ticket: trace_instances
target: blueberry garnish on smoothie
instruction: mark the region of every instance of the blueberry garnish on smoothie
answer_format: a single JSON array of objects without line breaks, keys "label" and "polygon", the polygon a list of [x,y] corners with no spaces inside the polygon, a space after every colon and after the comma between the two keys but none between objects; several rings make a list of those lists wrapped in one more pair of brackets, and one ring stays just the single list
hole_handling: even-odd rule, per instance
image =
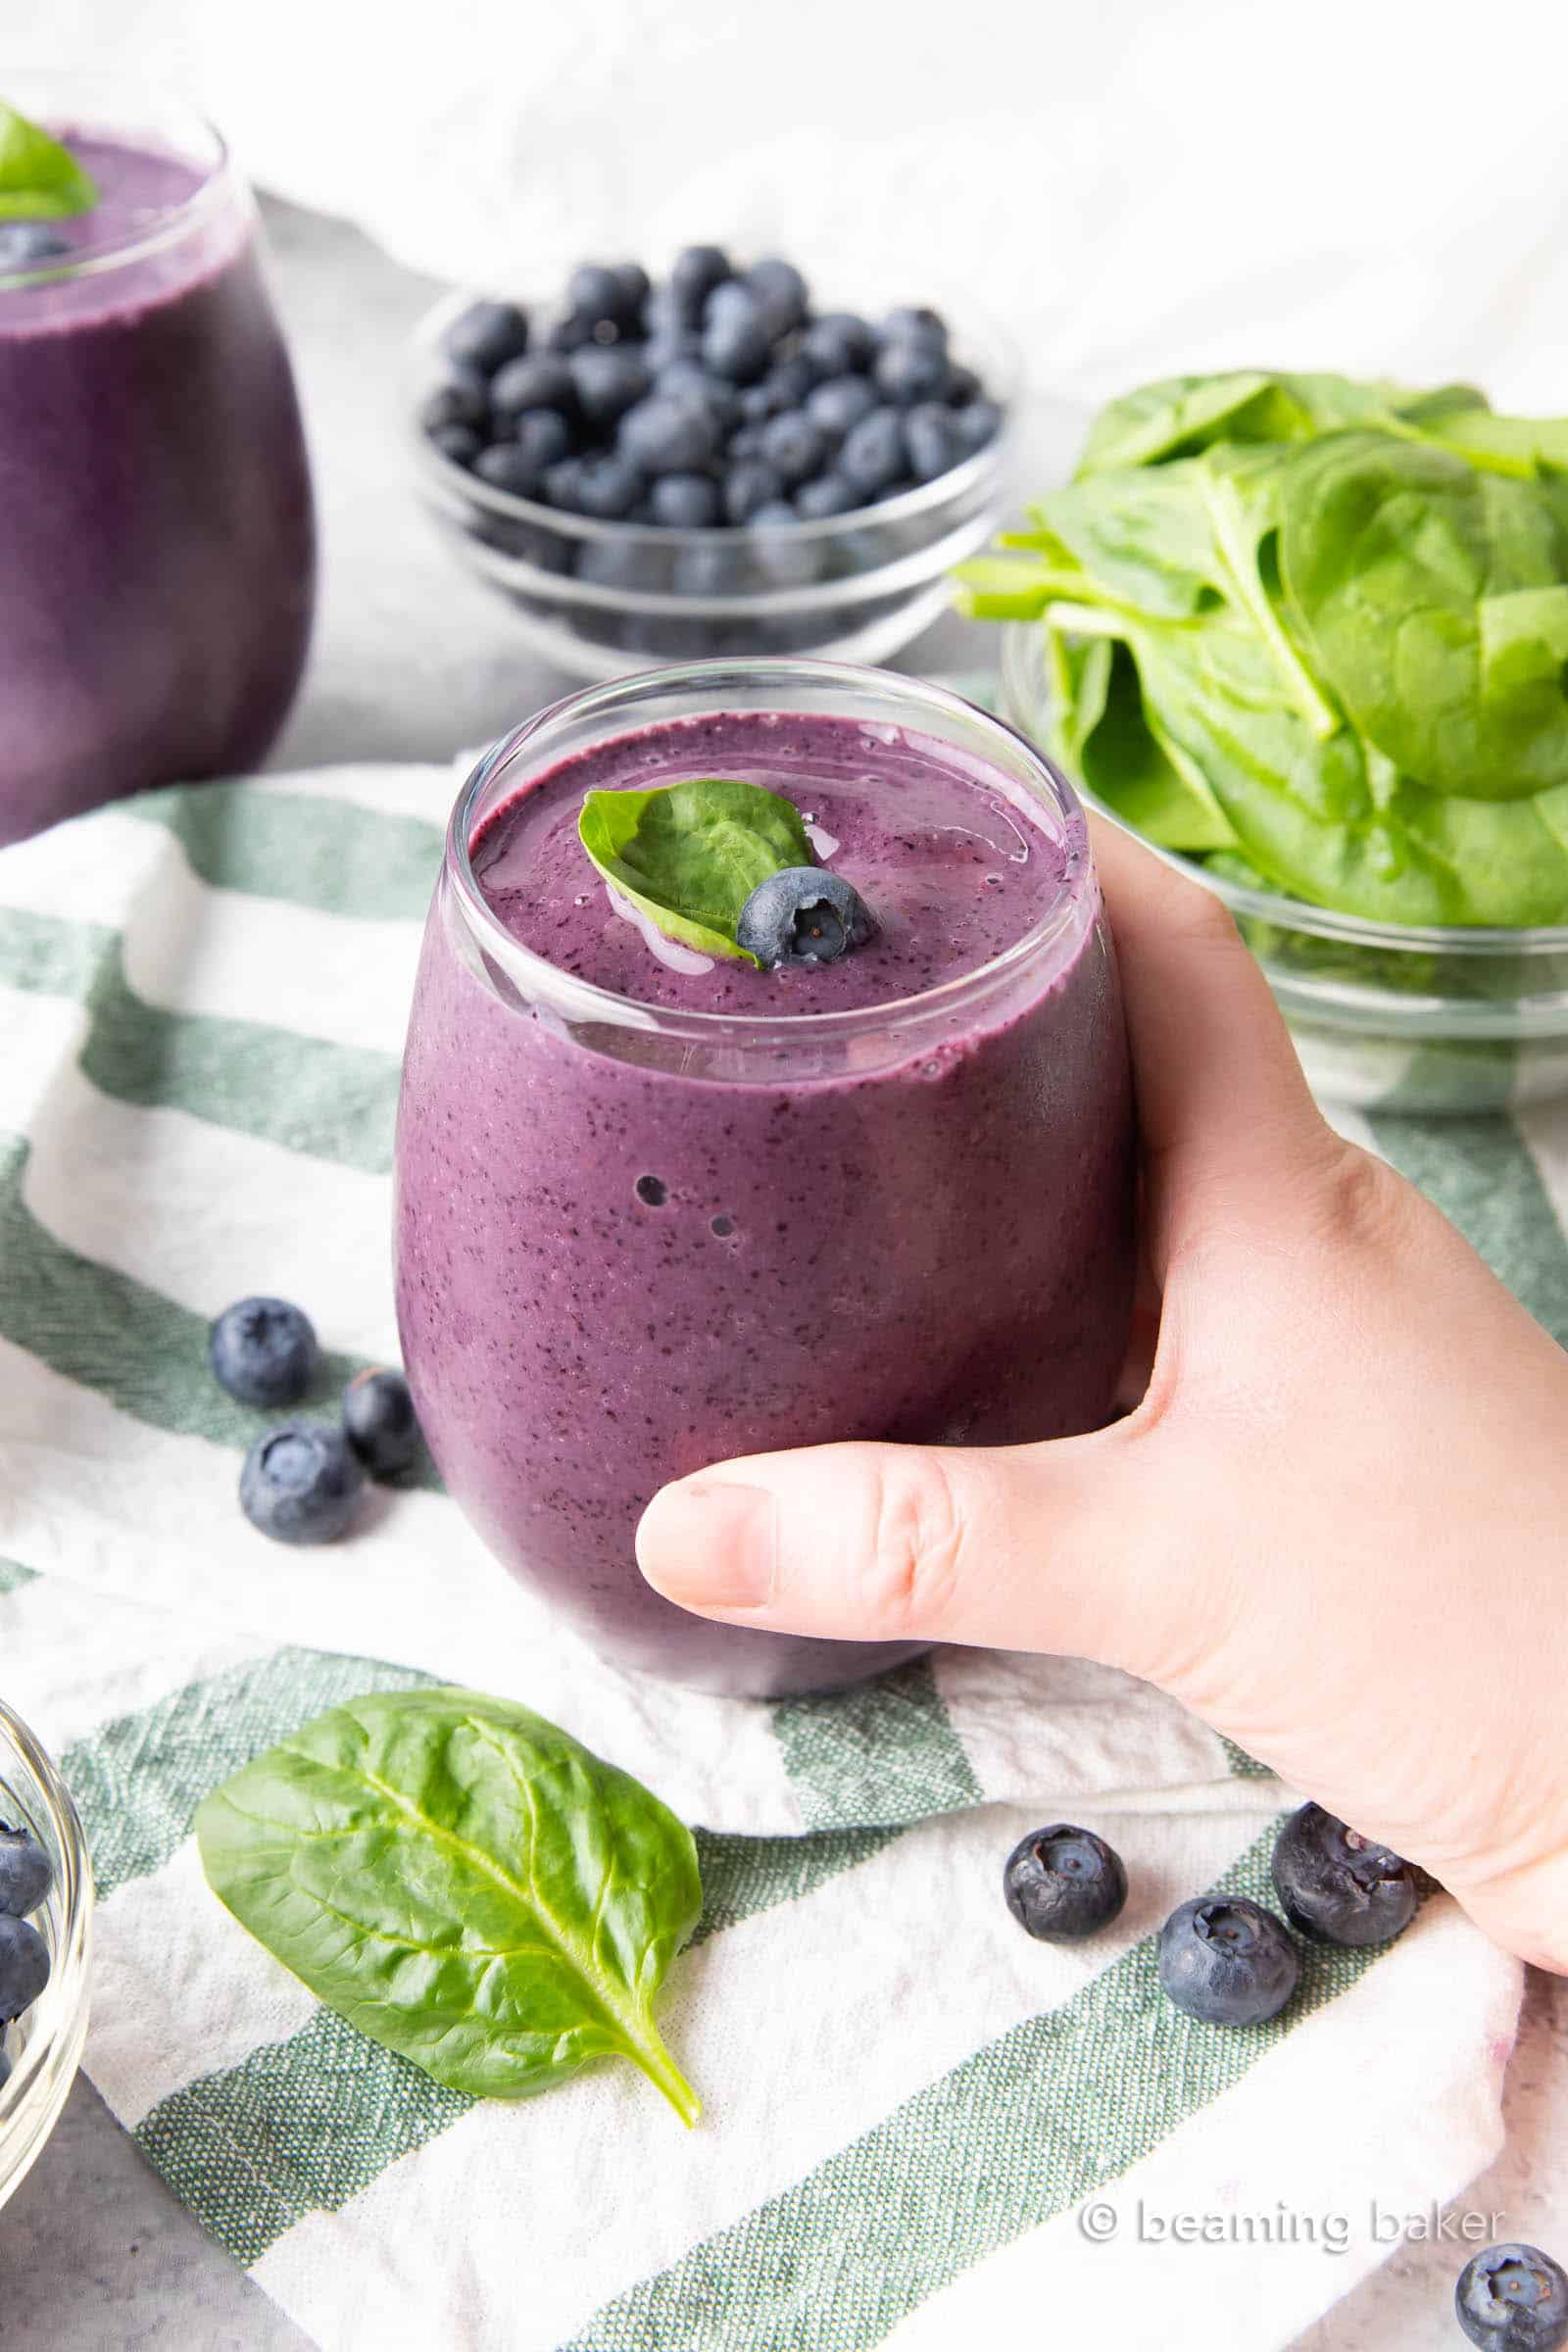
[{"label": "blueberry garnish on smoothie", "polygon": [[870,939],[877,928],[873,915],[849,881],[815,864],[805,820],[792,803],[760,786],[735,779],[698,778],[645,791],[590,791],[584,799],[578,827],[582,847],[612,892],[648,918],[662,935],[709,956],[748,961],[766,970],[788,962],[830,963]]},{"label": "blueberry garnish on smoothie", "polygon": [[763,880],[751,894],[737,918],[736,941],[760,965],[770,969],[788,961],[830,962],[865,942],[875,929],[874,920],[854,887],[840,876],[813,866],[785,868]]}]

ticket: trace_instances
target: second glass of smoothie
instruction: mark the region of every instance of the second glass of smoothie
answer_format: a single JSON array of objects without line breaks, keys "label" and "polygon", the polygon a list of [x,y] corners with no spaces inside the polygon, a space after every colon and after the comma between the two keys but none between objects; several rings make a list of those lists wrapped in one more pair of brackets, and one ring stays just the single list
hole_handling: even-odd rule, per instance
[{"label": "second glass of smoothie", "polygon": [[0,224],[0,846],[138,788],[242,771],[259,763],[279,731],[301,676],[314,610],[315,537],[311,483],[291,368],[261,268],[252,201],[216,132],[177,101],[99,74],[4,73],[0,94],[67,145],[96,186],[97,203],[67,220]]},{"label": "second glass of smoothie", "polygon": [[[1119,991],[1082,812],[1067,783],[1019,736],[954,695],[888,673],[783,662],[695,664],[595,687],[534,717],[487,755],[459,798],[425,939],[405,1061],[397,1145],[396,1271],[403,1350],[422,1423],[447,1485],[489,1546],[615,1661],[723,1692],[771,1695],[833,1688],[894,1664],[911,1649],[798,1639],[691,1618],[643,1584],[632,1547],[639,1513],[660,1485],[724,1457],[843,1439],[1000,1445],[1083,1432],[1106,1419],[1127,1341],[1132,1286],[1133,1111]],[[795,803],[820,862],[855,885],[878,922],[873,940],[834,962],[764,969],[677,948],[607,887],[579,844],[576,821],[587,790],[640,789],[696,777],[740,778]]]}]

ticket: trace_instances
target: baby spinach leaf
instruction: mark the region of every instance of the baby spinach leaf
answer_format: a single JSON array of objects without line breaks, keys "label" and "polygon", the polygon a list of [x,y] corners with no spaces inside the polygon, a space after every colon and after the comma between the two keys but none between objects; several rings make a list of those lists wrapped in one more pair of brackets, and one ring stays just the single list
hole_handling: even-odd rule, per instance
[{"label": "baby spinach leaf", "polygon": [[701,1891],[694,1843],[686,1828],[643,1787],[524,1707],[461,1689],[373,1693],[331,1711],[243,1769],[202,1803],[195,1827],[208,1883],[239,1922],[334,2011],[448,2086],[477,2096],[516,2097],[550,2085],[600,2056],[629,2057],[691,2124],[700,2106],[654,2026],[653,1997],[700,1915]]},{"label": "baby spinach leaf", "polygon": [[1106,405],[1096,417],[1079,461],[1077,478],[1106,470],[1148,466],[1183,450],[1201,446],[1224,436],[1222,429],[1274,382],[1273,376],[1259,371],[1239,371],[1222,375],[1170,377],[1142,386]]},{"label": "baby spinach leaf", "polygon": [[1235,841],[1235,834],[1204,779],[1180,749],[1162,740],[1144,704],[1136,662],[1129,646],[1101,639],[1080,650],[1079,661],[1064,655],[1065,671],[1083,681],[1083,655],[1099,660],[1098,709],[1079,698],[1072,706],[1084,731],[1073,741],[1062,741],[1062,757],[1082,777],[1088,791],[1135,830],[1163,847],[1193,853],[1221,849]]},{"label": "baby spinach leaf", "polygon": [[[1434,791],[1495,801],[1519,799],[1568,782],[1568,708],[1556,599],[1517,601],[1517,592],[1560,589],[1568,580],[1568,529],[1534,483],[1477,470],[1445,450],[1365,433],[1336,435],[1290,454],[1279,480],[1280,558],[1285,586],[1322,673],[1359,728],[1404,774]],[[1486,608],[1496,599],[1511,600],[1491,625],[1496,659],[1488,662]]]},{"label": "baby spinach leaf", "polygon": [[814,857],[799,811],[791,803],[758,785],[732,779],[699,778],[646,791],[591,791],[586,795],[579,821],[579,839],[597,870],[668,936],[711,956],[756,962],[734,940],[737,917],[759,883],[786,867],[813,864]]},{"label": "baby spinach leaf", "polygon": [[9,105],[0,100],[0,220],[48,220],[72,217],[90,210],[98,201],[97,185],[75,161],[69,149]]},{"label": "baby spinach leaf", "polygon": [[1011,535],[1008,545],[1038,544],[1058,593],[1072,599],[1086,588],[1096,600],[1133,612],[1183,620],[1214,606],[1221,600],[1225,571],[1199,487],[1199,466],[1194,461],[1149,469],[1131,468],[1102,473],[1050,494],[1033,511],[1036,533]]}]

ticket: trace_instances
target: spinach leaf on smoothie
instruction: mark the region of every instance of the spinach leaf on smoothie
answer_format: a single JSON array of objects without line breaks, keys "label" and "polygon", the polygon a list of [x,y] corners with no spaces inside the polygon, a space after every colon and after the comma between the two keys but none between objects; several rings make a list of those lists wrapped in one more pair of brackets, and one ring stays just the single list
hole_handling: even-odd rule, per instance
[{"label": "spinach leaf on smoothie", "polygon": [[602,2056],[630,2058],[690,2126],[701,2109],[654,2024],[653,1998],[700,1916],[701,1888],[694,1842],[687,1829],[643,1787],[521,1705],[453,1688],[371,1694],[330,1711],[243,1769],[201,1804],[195,1830],[210,1886],[239,1922],[323,2001],[361,2031],[458,2091],[511,2099],[549,2086]]},{"label": "spinach leaf on smoothie", "polygon": [[1241,858],[1266,885],[1333,908],[1389,922],[1517,926],[1568,919],[1568,419],[1498,416],[1473,385],[1423,390],[1340,376],[1251,370],[1165,379],[1114,401],[1094,423],[1073,482],[1042,499],[997,553],[958,571],[963,604],[975,616],[1029,621],[1042,628],[1054,748],[1098,801],[1158,845],[1198,857]]},{"label": "spinach leaf on smoothie", "polygon": [[98,201],[98,188],[67,147],[10,106],[0,100],[0,220],[60,220],[89,211]]},{"label": "spinach leaf on smoothie", "polygon": [[603,878],[649,916],[661,932],[707,955],[757,963],[736,942],[736,920],[758,885],[776,872],[813,864],[813,853],[799,810],[788,801],[757,785],[733,779],[698,778],[645,791],[589,791],[578,821],[581,844]]}]

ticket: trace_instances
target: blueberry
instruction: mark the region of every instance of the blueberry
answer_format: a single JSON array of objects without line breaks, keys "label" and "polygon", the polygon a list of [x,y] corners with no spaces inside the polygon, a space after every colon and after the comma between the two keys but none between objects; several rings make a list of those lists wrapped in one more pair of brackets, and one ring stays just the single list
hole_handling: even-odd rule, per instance
[{"label": "blueberry", "polygon": [[649,475],[698,470],[710,462],[718,448],[719,430],[712,416],[701,406],[676,398],[656,395],[632,408],[620,419],[616,443],[622,455]]},{"label": "blueberry", "polygon": [[762,382],[773,404],[772,414],[777,414],[803,405],[808,394],[821,379],[821,370],[802,353],[798,352],[774,365]]},{"label": "blueberry", "polygon": [[514,442],[539,475],[571,452],[572,434],[566,419],[558,412],[550,409],[524,411],[516,417],[514,427]]},{"label": "blueberry", "polygon": [[217,1381],[230,1396],[248,1404],[271,1408],[296,1402],[305,1395],[315,1370],[318,1348],[313,1325],[299,1308],[275,1297],[248,1297],[225,1309],[209,1328],[208,1363]]},{"label": "blueberry", "polygon": [[627,323],[638,318],[647,290],[646,278],[640,290],[635,291],[617,269],[585,263],[573,271],[567,285],[567,298],[571,315],[595,323],[609,320],[617,324]]},{"label": "blueberry", "polygon": [[821,564],[820,549],[812,542],[802,537],[798,513],[787,500],[769,501],[752,516],[748,530],[755,535],[751,542],[758,565],[770,582],[781,587],[807,586],[819,575]]},{"label": "blueberry", "polygon": [[12,2071],[12,2062],[10,2057],[3,2046],[3,2034],[0,2034],[0,2090],[9,2079]]},{"label": "blueberry", "polygon": [[936,403],[923,403],[907,411],[904,422],[904,442],[909,469],[916,481],[930,481],[953,469],[965,454],[958,432],[956,413]]},{"label": "blueberry", "polygon": [[918,343],[945,353],[948,345],[948,329],[940,316],[931,309],[905,306],[891,311],[882,322],[883,343]]},{"label": "blueberry", "polygon": [[720,499],[717,485],[710,476],[693,473],[666,474],[653,484],[649,502],[651,519],[662,526],[683,529],[711,528],[720,521]]},{"label": "blueberry", "polygon": [[620,537],[583,547],[576,560],[576,576],[584,581],[617,591],[643,594],[662,591],[666,585],[667,557],[662,549]]},{"label": "blueberry", "polygon": [[311,1421],[295,1420],[279,1424],[257,1440],[244,1460],[239,1485],[241,1506],[253,1525],[263,1534],[289,1544],[324,1544],[343,1535],[354,1514],[363,1483],[363,1471],[341,1429]]},{"label": "blueberry", "polygon": [[693,319],[701,318],[706,301],[715,288],[731,278],[732,270],[728,258],[719,247],[699,245],[687,248],[677,256],[670,272],[669,289],[681,316]]},{"label": "blueberry", "polygon": [[67,256],[72,249],[69,243],[41,221],[16,220],[0,223],[0,272],[24,272]]},{"label": "blueberry", "polygon": [[0,2026],[15,2020],[34,2003],[47,1985],[51,1966],[48,1948],[38,1932],[26,1920],[0,1914]]},{"label": "blueberry", "polygon": [[350,1446],[368,1475],[376,1479],[392,1478],[412,1468],[420,1452],[420,1433],[408,1384],[400,1370],[368,1367],[354,1376],[345,1390],[342,1406],[343,1431]]},{"label": "blueberry", "polygon": [[821,430],[836,439],[841,439],[877,406],[875,390],[863,376],[843,374],[828,379],[811,390],[805,401],[807,413]]},{"label": "blueberry", "polygon": [[1004,1871],[1004,1891],[1008,1908],[1031,1936],[1047,1941],[1070,1941],[1091,1936],[1114,1921],[1126,1903],[1127,1882],[1124,1866],[1115,1851],[1096,1834],[1068,1824],[1054,1824],[1030,1834],[1011,1851]]},{"label": "blueberry", "polygon": [[795,486],[819,470],[829,452],[825,436],[803,410],[793,410],[772,419],[763,427],[760,455],[787,487]]},{"label": "blueberry", "polygon": [[656,381],[666,368],[688,361],[701,362],[703,339],[699,330],[682,328],[657,332],[641,347],[645,363]]},{"label": "blueberry", "polygon": [[26,1829],[0,1824],[0,1914],[22,1917],[37,1910],[47,1898],[54,1880],[53,1866],[46,1850]]},{"label": "blueberry", "polygon": [[624,412],[648,395],[651,377],[641,360],[625,349],[593,345],[571,355],[568,365],[578,407],[589,423],[603,430],[612,425]]},{"label": "blueberry", "polygon": [[760,509],[781,498],[783,486],[776,473],[759,457],[741,460],[727,468],[723,483],[724,511],[729,521],[737,525],[749,522]]},{"label": "blueberry", "polygon": [[872,937],[876,926],[870,911],[847,880],[823,868],[806,866],[784,869],[765,878],[750,895],[737,917],[735,943],[769,970],[787,961],[823,962],[835,960]]},{"label": "blueberry", "polygon": [[497,416],[507,416],[536,410],[550,410],[566,415],[574,410],[575,396],[571,370],[564,359],[548,353],[512,362],[498,372],[491,385],[491,403]]},{"label": "blueberry", "polygon": [[460,424],[446,424],[427,434],[431,446],[450,462],[469,468],[484,447],[479,433],[471,427]]},{"label": "blueberry", "polygon": [[475,428],[487,424],[489,415],[489,388],[486,380],[475,368],[459,369],[427,395],[418,411],[418,422],[426,432],[432,434],[439,428],[455,424]]},{"label": "blueberry", "polygon": [[865,416],[848,432],[837,462],[838,470],[861,496],[872,497],[899,481],[904,474],[906,458],[902,417],[896,410],[878,407]]},{"label": "blueberry", "polygon": [[511,495],[531,498],[539,493],[543,477],[543,470],[529,450],[513,440],[493,444],[483,450],[473,462],[472,469],[476,476],[492,487]]},{"label": "blueberry", "polygon": [[965,406],[980,396],[982,388],[980,376],[971,368],[966,367],[954,367],[950,371],[947,392],[948,402],[955,407]]},{"label": "blueberry", "polygon": [[741,425],[731,432],[725,444],[727,458],[734,462],[758,458],[760,454],[764,426],[760,423],[749,423]]},{"label": "blueberry", "polygon": [[775,256],[758,261],[745,272],[745,282],[757,299],[763,318],[776,337],[799,324],[806,317],[808,298],[807,283],[800,270],[791,264]]},{"label": "blueberry", "polygon": [[1416,1907],[1416,1886],[1410,1865],[1383,1845],[1366,1839],[1313,1802],[1294,1812],[1282,1829],[1275,1847],[1272,1870],[1274,1885],[1289,1924],[1339,1945],[1373,1946],[1393,1939],[1409,1924]]},{"label": "blueberry", "polygon": [[712,539],[676,552],[672,568],[672,586],[677,594],[688,597],[714,598],[727,597],[746,587],[749,579],[749,561],[744,545],[731,535],[715,535]]},{"label": "blueberry", "polygon": [[865,319],[850,312],[821,315],[805,329],[801,339],[801,349],[817,368],[822,378],[862,373],[870,365],[876,349],[876,335]]},{"label": "blueberry", "polygon": [[561,512],[578,514],[583,511],[580,504],[584,457],[573,455],[559,462],[546,469],[541,486],[544,501]]},{"label": "blueberry", "polygon": [[873,365],[872,377],[881,398],[904,408],[940,398],[947,387],[950,370],[945,349],[934,343],[910,340],[885,342]]},{"label": "blueberry", "polygon": [[830,472],[804,483],[797,489],[794,499],[795,511],[802,519],[812,521],[831,518],[853,512],[860,502],[859,494],[840,476]]},{"label": "blueberry", "polygon": [[1164,1923],[1158,1943],[1158,1981],[1175,2007],[1201,2023],[1231,2026],[1255,2024],[1273,2017],[1290,2000],[1298,1982],[1299,1961],[1297,1947],[1277,1916],[1244,1897],[1198,1897],[1181,1904]]},{"label": "blueberry", "polygon": [[451,360],[490,375],[527,350],[530,325],[525,313],[515,304],[482,300],[466,308],[443,335],[443,348]]},{"label": "blueberry", "polygon": [[770,352],[770,336],[754,304],[724,309],[710,318],[704,330],[703,357],[706,365],[714,372],[736,383],[750,383],[763,370]]},{"label": "blueberry", "polygon": [[651,280],[648,272],[642,265],[634,262],[623,262],[613,266],[613,273],[620,287],[623,310],[613,315],[635,320],[639,318],[651,292]]},{"label": "blueberry", "polygon": [[642,496],[643,482],[636,468],[621,455],[607,453],[583,458],[578,475],[576,512],[601,520],[622,520],[630,514]]},{"label": "blueberry", "polygon": [[549,350],[559,355],[567,356],[596,340],[595,329],[598,322],[571,311],[553,323],[546,336],[546,342]]},{"label": "blueberry", "polygon": [[707,410],[721,432],[729,430],[738,420],[740,414],[740,396],[733,385],[706,369],[699,359],[684,357],[669,362],[656,377],[656,390],[660,396],[693,402]]},{"label": "blueberry", "polygon": [[977,399],[957,410],[955,415],[955,425],[965,454],[971,454],[985,446],[995,438],[1002,425],[1003,412],[997,403],[984,399]]},{"label": "blueberry", "polygon": [[1485,2247],[1468,2262],[1455,2284],[1455,2310],[1460,2328],[1470,2342],[1491,2352],[1559,2352],[1568,2342],[1568,2276],[1552,2258],[1534,2246],[1508,2241]]}]

